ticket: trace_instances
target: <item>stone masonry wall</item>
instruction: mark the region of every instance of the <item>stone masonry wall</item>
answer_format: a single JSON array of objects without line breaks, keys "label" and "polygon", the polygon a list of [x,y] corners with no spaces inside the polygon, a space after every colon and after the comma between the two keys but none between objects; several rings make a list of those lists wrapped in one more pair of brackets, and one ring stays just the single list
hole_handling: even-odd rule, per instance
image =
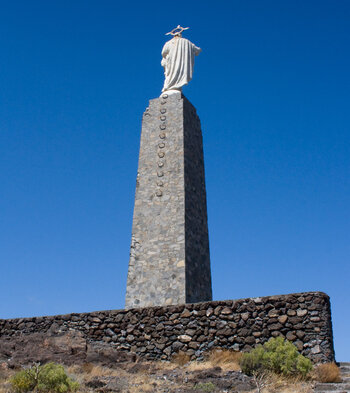
[{"label": "stone masonry wall", "polygon": [[184,114],[183,118],[184,126],[184,148],[185,212],[185,250],[186,258],[185,262],[186,266],[186,303],[194,303],[212,300],[212,290],[210,264],[209,239],[207,219],[207,210],[203,145],[200,120],[193,105],[185,98],[185,97],[183,98]]},{"label": "stone masonry wall", "polygon": [[179,91],[171,95],[164,94],[159,98],[151,100],[143,116],[136,190],[126,296],[126,308],[159,306],[208,301],[212,298],[205,179],[201,127],[199,118],[194,107]]},{"label": "stone masonry wall", "polygon": [[[58,336],[68,334],[77,333],[89,343],[99,343],[126,353],[133,353],[145,359],[170,359],[175,352],[185,351],[193,358],[201,358],[203,352],[216,347],[246,351],[270,338],[281,335],[292,341],[302,353],[316,362],[334,361],[334,355],[330,303],[328,296],[320,291],[286,295],[200,303],[126,310],[105,311],[89,313],[3,320],[0,320],[0,358],[5,355],[1,353],[1,343],[5,341],[10,342],[22,337],[33,337],[37,334],[53,332]],[[6,358],[11,358],[11,352],[21,349],[7,346]]]}]

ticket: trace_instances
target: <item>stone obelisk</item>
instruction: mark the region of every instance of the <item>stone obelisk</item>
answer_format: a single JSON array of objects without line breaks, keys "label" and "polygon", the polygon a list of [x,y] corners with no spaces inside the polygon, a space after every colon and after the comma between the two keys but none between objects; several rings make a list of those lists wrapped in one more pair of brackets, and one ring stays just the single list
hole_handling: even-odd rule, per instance
[{"label": "stone obelisk", "polygon": [[[143,117],[134,210],[131,246],[126,298],[126,308],[143,307],[208,301],[212,299],[208,228],[202,136],[199,118],[194,107],[182,94],[181,87],[171,88],[178,82],[173,80],[158,99],[152,99]],[[183,38],[179,34],[173,38]]]}]

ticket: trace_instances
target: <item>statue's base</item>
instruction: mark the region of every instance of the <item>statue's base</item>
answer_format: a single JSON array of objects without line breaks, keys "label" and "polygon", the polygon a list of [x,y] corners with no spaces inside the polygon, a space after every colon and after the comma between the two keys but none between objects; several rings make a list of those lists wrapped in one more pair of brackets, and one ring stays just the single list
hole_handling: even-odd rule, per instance
[{"label": "statue's base", "polygon": [[206,199],[202,137],[200,121],[194,107],[179,91],[171,90],[162,93],[160,98],[150,100],[149,105],[143,116],[138,170],[136,188],[131,247],[126,296],[126,308],[145,307],[210,301],[212,297]]},{"label": "statue's base", "polygon": [[[182,94],[182,91],[180,90],[165,90],[167,91],[163,91],[160,96],[161,98],[165,95],[169,96],[175,94]],[[167,98],[166,96],[165,98]]]}]

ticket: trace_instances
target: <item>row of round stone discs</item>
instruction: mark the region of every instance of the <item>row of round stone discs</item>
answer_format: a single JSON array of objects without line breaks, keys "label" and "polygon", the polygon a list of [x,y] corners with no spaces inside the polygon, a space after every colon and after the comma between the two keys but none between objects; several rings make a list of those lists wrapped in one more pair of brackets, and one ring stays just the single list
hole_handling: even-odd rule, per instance
[{"label": "row of round stone discs", "polygon": [[[161,122],[162,122],[159,127],[161,131],[159,135],[159,138],[163,141],[158,144],[158,148],[161,149],[158,153],[158,158],[162,159],[163,158],[165,157],[165,152],[161,150],[165,148],[165,144],[163,140],[167,137],[164,131],[166,130],[166,116],[165,114],[167,111],[165,106],[168,95],[163,93],[162,97],[163,101],[161,101],[162,108],[161,106],[160,111],[161,114],[160,117]],[[164,186],[164,182],[160,178],[164,177],[164,172],[158,169],[157,174],[159,179],[157,181],[157,185],[158,187],[162,187]],[[156,194],[159,198],[163,195],[163,191],[161,189],[157,189]],[[164,161],[157,161],[158,168],[162,168],[164,165]]]}]

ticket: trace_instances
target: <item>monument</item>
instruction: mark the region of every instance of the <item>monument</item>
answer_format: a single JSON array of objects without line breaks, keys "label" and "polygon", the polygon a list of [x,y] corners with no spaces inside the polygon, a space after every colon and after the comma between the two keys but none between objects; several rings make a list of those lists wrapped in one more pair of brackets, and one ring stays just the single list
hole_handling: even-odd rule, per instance
[{"label": "monument", "polygon": [[171,32],[173,38],[165,44],[162,52],[165,80],[162,95],[151,101],[143,116],[129,267],[125,310],[110,310],[62,315],[0,320],[0,366],[14,368],[35,362],[57,361],[68,365],[100,362],[114,365],[116,361],[135,360],[136,356],[149,360],[169,360],[181,350],[192,359],[199,359],[212,348],[224,348],[236,351],[245,351],[274,337],[281,336],[293,342],[299,351],[316,363],[335,361],[330,299],[324,292],[314,292],[220,301],[212,301],[205,181],[201,126],[195,109],[180,91],[192,78],[194,59],[201,50],[180,35],[184,29],[179,26]]},{"label": "monument", "polygon": [[174,37],[163,46],[161,64],[164,68],[165,80],[161,96],[151,101],[143,116],[134,210],[131,245],[126,297],[126,308],[142,307],[201,302],[212,300],[212,297],[206,195],[203,152],[201,125],[195,109],[182,93],[182,87],[192,79],[194,60],[201,50],[188,40],[182,37],[182,31],[187,29],[179,26],[169,33]]}]

